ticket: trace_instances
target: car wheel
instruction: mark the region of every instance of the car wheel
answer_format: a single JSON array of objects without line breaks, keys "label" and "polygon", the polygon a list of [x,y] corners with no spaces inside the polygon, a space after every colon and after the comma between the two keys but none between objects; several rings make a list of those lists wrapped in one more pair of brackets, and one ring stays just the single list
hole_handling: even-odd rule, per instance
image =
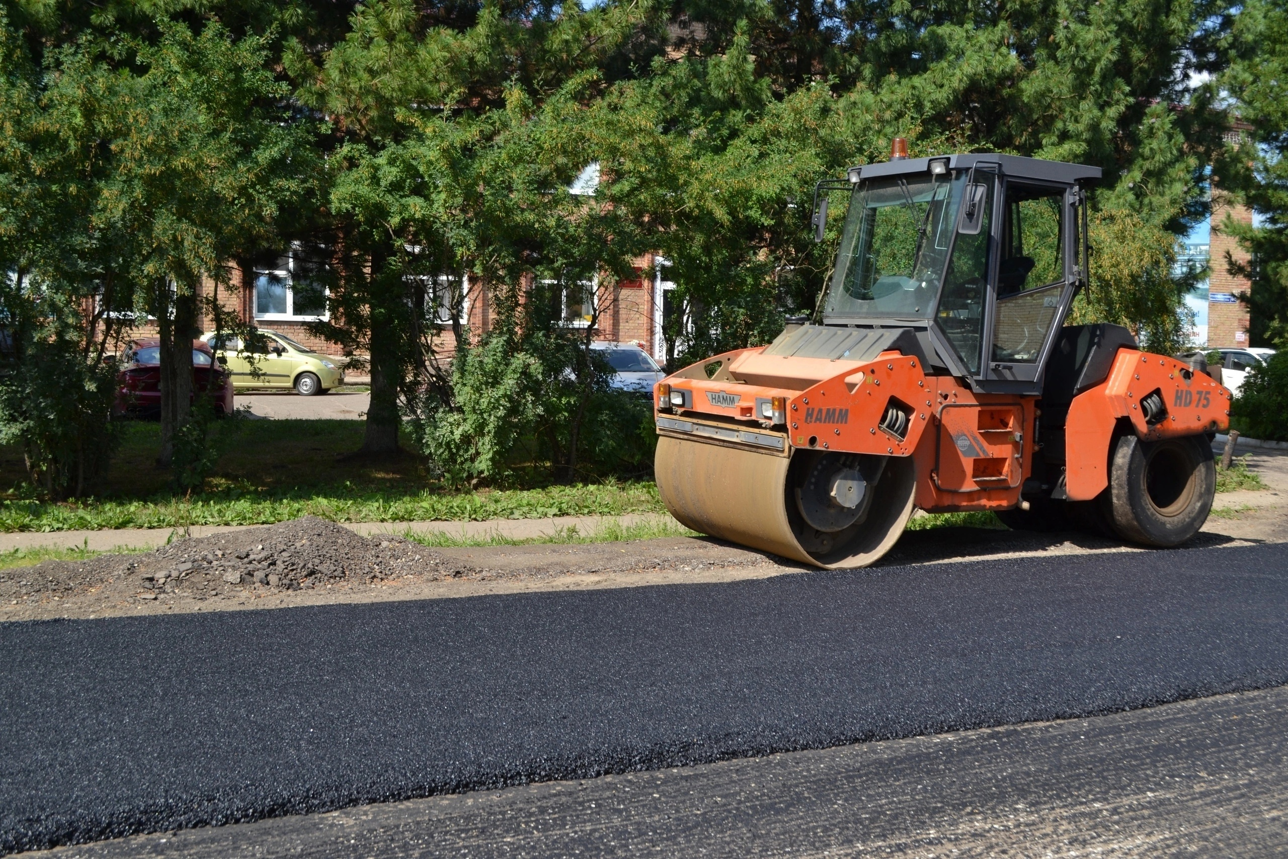
[{"label": "car wheel", "polygon": [[1112,460],[1108,510],[1114,529],[1124,538],[1150,546],[1173,547],[1190,539],[1202,526],[1208,517],[1215,490],[1215,468],[1210,444],[1200,435],[1146,442],[1127,434],[1118,440]]},{"label": "car wheel", "polygon": [[301,374],[296,378],[295,385],[295,389],[298,394],[302,396],[313,396],[319,394],[322,390],[319,378],[314,373],[306,372]]}]

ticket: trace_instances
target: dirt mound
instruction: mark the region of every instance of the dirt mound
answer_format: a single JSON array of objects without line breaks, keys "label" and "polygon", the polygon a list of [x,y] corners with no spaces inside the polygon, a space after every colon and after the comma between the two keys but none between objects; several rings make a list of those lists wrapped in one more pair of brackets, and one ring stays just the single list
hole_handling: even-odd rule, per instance
[{"label": "dirt mound", "polygon": [[334,523],[311,516],[284,523],[175,542],[146,554],[129,556],[105,555],[85,561],[47,561],[35,566],[0,573],[0,599],[12,600],[40,595],[71,596],[117,582],[129,582],[139,589],[143,599],[179,592],[198,597],[238,589],[308,589],[340,582],[366,583],[413,574],[431,579],[452,578],[473,574],[474,568],[396,535],[368,539]]}]

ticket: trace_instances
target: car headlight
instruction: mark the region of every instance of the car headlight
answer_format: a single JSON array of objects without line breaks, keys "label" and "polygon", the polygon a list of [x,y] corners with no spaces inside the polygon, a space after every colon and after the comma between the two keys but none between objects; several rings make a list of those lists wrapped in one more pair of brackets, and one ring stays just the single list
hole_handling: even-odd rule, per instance
[{"label": "car headlight", "polygon": [[320,360],[321,364],[328,369],[332,370],[336,369],[335,365],[331,362],[327,360]]}]

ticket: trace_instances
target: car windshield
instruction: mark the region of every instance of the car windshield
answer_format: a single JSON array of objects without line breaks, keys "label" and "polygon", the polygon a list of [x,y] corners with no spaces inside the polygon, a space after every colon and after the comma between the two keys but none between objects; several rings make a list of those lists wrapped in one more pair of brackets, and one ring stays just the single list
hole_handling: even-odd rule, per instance
[{"label": "car windshield", "polygon": [[[160,365],[160,346],[150,346],[137,349],[133,354],[132,363],[150,365]],[[209,366],[213,363],[211,356],[203,351],[193,349],[193,366]]]},{"label": "car windshield", "polygon": [[616,372],[659,372],[658,365],[644,351],[637,349],[606,349],[601,350],[609,364]]},{"label": "car windshield", "polygon": [[867,317],[930,318],[934,306],[952,237],[953,219],[965,182],[965,176],[952,181],[948,175],[921,174],[876,179],[860,183],[853,192],[824,312],[830,316]]}]

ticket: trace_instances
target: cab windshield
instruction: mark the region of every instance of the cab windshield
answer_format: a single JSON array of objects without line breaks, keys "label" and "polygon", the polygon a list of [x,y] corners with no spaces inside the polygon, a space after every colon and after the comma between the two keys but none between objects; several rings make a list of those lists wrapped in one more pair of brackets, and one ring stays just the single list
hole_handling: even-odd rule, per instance
[{"label": "cab windshield", "polygon": [[862,181],[853,192],[824,314],[841,317],[931,318],[954,229],[954,218],[966,178],[952,179],[948,174],[934,175],[929,173]]}]

